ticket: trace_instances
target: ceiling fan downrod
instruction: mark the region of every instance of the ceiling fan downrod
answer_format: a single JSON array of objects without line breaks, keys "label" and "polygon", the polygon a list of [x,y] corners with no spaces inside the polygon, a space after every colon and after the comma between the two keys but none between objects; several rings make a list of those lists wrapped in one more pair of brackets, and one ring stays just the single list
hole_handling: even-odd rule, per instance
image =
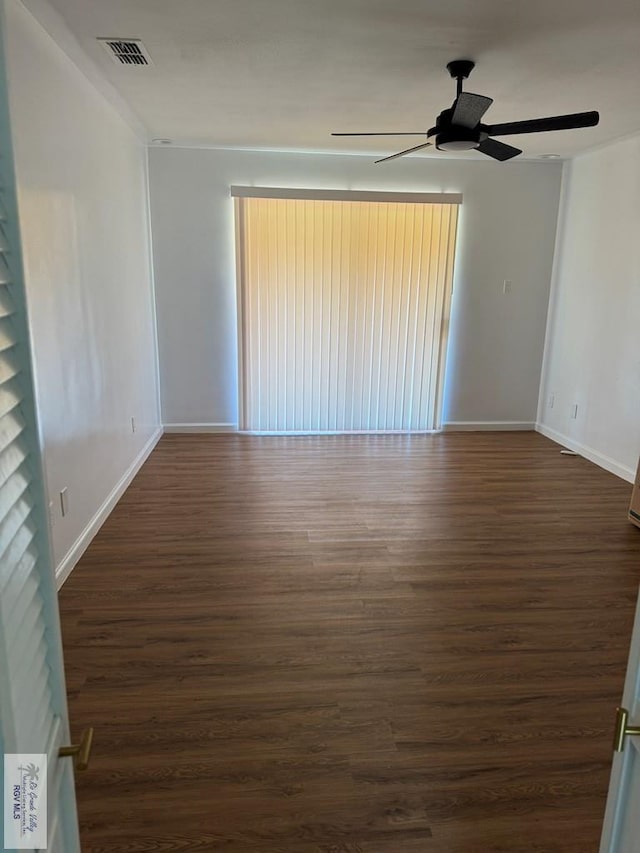
[{"label": "ceiling fan downrod", "polygon": [[457,97],[463,92],[463,80],[468,78],[475,66],[475,63],[471,60],[460,59],[452,61],[447,64],[447,68],[452,78],[456,80],[457,84]]}]

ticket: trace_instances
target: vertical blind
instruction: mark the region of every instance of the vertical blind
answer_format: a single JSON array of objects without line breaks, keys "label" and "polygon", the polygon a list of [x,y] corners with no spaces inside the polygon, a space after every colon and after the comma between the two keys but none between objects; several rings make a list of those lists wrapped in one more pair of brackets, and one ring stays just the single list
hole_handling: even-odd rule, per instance
[{"label": "vertical blind", "polygon": [[458,212],[458,204],[291,198],[240,198],[236,200],[239,272],[241,360],[241,429],[270,432],[422,431],[438,429]]}]

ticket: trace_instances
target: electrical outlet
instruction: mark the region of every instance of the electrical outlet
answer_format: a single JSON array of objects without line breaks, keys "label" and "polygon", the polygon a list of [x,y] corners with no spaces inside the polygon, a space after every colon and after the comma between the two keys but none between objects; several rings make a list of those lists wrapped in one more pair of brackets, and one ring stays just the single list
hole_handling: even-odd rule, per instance
[{"label": "electrical outlet", "polygon": [[549,395],[548,406],[550,409],[554,408],[555,400],[555,395],[556,394],[552,393]]},{"label": "electrical outlet", "polygon": [[507,294],[511,293],[512,289],[512,284],[513,284],[512,280],[507,280],[506,278],[503,282],[503,294]]},{"label": "electrical outlet", "polygon": [[68,513],[69,510],[68,505],[68,488],[66,487],[61,490],[59,494],[60,498],[60,502],[61,514],[64,518]]},{"label": "electrical outlet", "polygon": [[136,427],[135,418],[133,417],[131,417],[131,427],[132,433],[135,433],[136,431]]},{"label": "electrical outlet", "polygon": [[571,407],[571,411],[570,415],[571,419],[577,419],[578,408],[578,404],[573,404]]}]

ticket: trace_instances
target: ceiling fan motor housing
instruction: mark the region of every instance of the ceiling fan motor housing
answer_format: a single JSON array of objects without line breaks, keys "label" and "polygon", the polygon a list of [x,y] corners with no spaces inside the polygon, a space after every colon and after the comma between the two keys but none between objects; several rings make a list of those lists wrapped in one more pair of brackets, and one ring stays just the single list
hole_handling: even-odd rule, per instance
[{"label": "ceiling fan motor housing", "polygon": [[453,108],[442,111],[437,119],[436,126],[428,131],[428,137],[435,136],[436,149],[450,151],[471,150],[477,148],[483,140],[487,138],[487,133],[482,131],[479,125],[473,129],[451,124],[451,120],[453,113]]}]

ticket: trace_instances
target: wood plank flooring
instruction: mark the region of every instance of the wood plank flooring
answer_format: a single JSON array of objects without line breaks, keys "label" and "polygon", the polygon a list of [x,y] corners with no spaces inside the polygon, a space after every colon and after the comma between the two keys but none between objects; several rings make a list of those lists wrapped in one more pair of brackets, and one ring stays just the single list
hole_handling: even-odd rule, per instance
[{"label": "wood plank flooring", "polygon": [[640,571],[640,532],[625,520],[631,486],[582,459],[560,456],[558,446],[533,432],[421,436],[255,437],[236,435],[164,436],[60,593],[72,728],[96,727],[92,766],[77,779],[83,853],[256,853],[593,853],[597,850],[610,766],[613,717],[621,692]]}]

